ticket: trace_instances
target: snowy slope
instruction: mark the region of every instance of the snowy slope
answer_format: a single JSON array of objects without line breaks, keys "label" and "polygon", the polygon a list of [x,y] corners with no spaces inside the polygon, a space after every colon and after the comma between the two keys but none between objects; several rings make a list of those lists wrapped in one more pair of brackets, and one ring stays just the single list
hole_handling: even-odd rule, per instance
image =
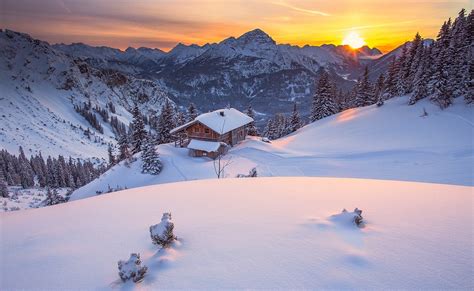
[{"label": "snowy slope", "polygon": [[[84,103],[90,102],[93,108],[98,106],[102,109],[108,109],[108,103],[112,103],[116,109],[116,113],[109,112],[109,116],[114,116],[127,126],[132,118],[130,112],[135,101],[139,104],[144,113],[159,112],[161,107],[168,98],[166,93],[153,81],[140,79],[111,70],[98,70],[79,59],[74,59],[51,47],[48,43],[33,39],[27,35],[3,29],[0,33],[0,147],[12,152],[17,152],[19,146],[23,146],[27,155],[40,152],[44,155],[63,155],[84,158],[106,158],[107,143],[115,143],[115,135],[110,125],[96,114],[104,129],[103,134],[93,129],[86,119],[74,110],[74,105],[80,106]],[[91,139],[85,137],[84,132],[89,127],[93,133]]]},{"label": "snowy slope", "polygon": [[[2,237],[0,241],[0,262],[2,266],[0,288],[4,290],[19,289],[123,289],[310,289],[474,289],[472,273],[473,253],[472,187],[390,181],[317,178],[249,178],[199,181],[168,184],[123,191],[117,193],[40,209],[0,214]],[[148,226],[158,223],[164,211],[171,211],[179,242],[169,249],[160,252],[150,241]],[[144,281],[135,286],[132,282],[123,284],[118,277],[117,260],[127,259],[131,252],[140,252],[143,262],[149,269]],[[344,207],[351,211],[356,207],[362,209],[366,226],[361,229],[332,215],[339,214]]]},{"label": "snowy slope", "polygon": [[[258,176],[310,176],[343,177],[400,180],[465,185],[474,185],[474,147],[473,143],[474,129],[473,108],[465,105],[462,100],[455,99],[455,104],[445,110],[441,110],[427,100],[423,100],[412,106],[407,106],[407,96],[389,100],[383,107],[372,106],[348,110],[308,125],[291,135],[268,144],[255,139],[248,139],[230,150],[226,157],[232,161],[226,172],[226,177],[234,177],[238,174],[246,174],[253,167],[257,167]],[[174,147],[170,145],[159,145],[158,150],[164,163],[164,171],[157,176],[140,174],[141,161],[137,161],[129,168],[120,163],[96,180],[73,193],[72,199],[79,199],[95,195],[96,191],[107,192],[109,188],[128,188],[179,181],[216,178],[213,161],[207,158],[192,158],[187,155],[187,149]],[[424,107],[428,113],[428,117],[421,117]]]}]

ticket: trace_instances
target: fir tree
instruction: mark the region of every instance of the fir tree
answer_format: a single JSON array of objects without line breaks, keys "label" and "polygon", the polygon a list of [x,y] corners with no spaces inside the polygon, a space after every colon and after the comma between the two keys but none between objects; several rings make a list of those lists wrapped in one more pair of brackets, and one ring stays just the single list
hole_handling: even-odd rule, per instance
[{"label": "fir tree", "polygon": [[385,100],[389,99],[397,95],[397,84],[398,64],[396,58],[393,58],[389,66],[387,76],[385,80],[385,87],[384,85],[385,91],[384,89]]},{"label": "fir tree", "polygon": [[251,106],[252,105],[249,105],[246,111],[246,115],[252,118],[254,121],[251,122],[247,127],[247,134],[251,136],[257,136],[258,134],[258,130],[255,123],[255,113]]},{"label": "fir tree", "polygon": [[439,54],[435,72],[433,80],[434,80],[433,84],[434,92],[431,98],[432,101],[439,105],[440,108],[444,109],[452,104],[453,95],[452,90],[449,83],[449,73],[446,66],[444,66],[444,60],[449,59],[448,54],[448,50],[446,49],[440,54]]},{"label": "fir tree", "polygon": [[113,148],[111,144],[109,144],[108,147],[108,153],[109,165],[110,167],[114,165],[115,165],[116,161],[115,156],[113,150]]},{"label": "fir tree", "polygon": [[356,107],[361,107],[371,105],[375,103],[374,97],[373,95],[372,86],[369,80],[369,71],[367,66],[366,65],[362,78],[361,78],[356,86],[356,92],[355,103]]},{"label": "fir tree", "polygon": [[149,138],[146,143],[145,143],[143,152],[141,157],[142,159],[142,173],[150,174],[155,175],[159,174],[161,171],[163,166],[158,154],[156,150],[156,143],[154,138]]},{"label": "fir tree", "polygon": [[194,104],[191,102],[188,107],[187,111],[186,122],[189,122],[194,120],[198,115],[197,110]]},{"label": "fir tree", "polygon": [[325,71],[323,71],[320,76],[317,86],[315,94],[312,101],[311,114],[310,118],[311,122],[318,120],[336,113],[337,109],[335,102],[332,95],[333,91],[333,88],[329,79],[329,74]]},{"label": "fir tree", "polygon": [[474,103],[474,78],[472,77],[474,74],[474,9],[469,14],[466,19],[466,23],[465,27],[466,31],[466,36],[464,45],[467,49],[467,62],[465,70],[468,70],[463,80],[463,87],[466,88],[466,92],[464,95],[464,99],[467,104],[471,104]]},{"label": "fir tree", "polygon": [[47,196],[45,200],[43,201],[43,205],[48,206],[60,204],[66,202],[66,199],[60,195],[59,194],[56,188],[55,187],[52,191],[51,188],[48,188],[47,191]]},{"label": "fir tree", "polygon": [[174,109],[170,102],[167,100],[162,108],[158,123],[158,127],[159,143],[168,143],[172,141],[172,137],[170,133],[170,131],[176,127],[175,125],[174,114]]},{"label": "fir tree", "polygon": [[145,140],[146,135],[145,126],[143,120],[143,118],[137,105],[135,105],[135,106],[132,113],[133,113],[133,117],[132,126],[133,130],[132,137],[132,154],[138,153],[142,150],[142,146]]},{"label": "fir tree", "polygon": [[289,130],[290,134],[291,132],[295,132],[297,130],[301,127],[301,121],[298,110],[297,111],[297,106],[296,102],[294,102],[293,107],[293,111],[290,118]]},{"label": "fir tree", "polygon": [[384,74],[380,74],[376,82],[374,89],[374,93],[373,93],[378,107],[382,106],[384,103],[384,89],[385,79]]},{"label": "fir tree", "polygon": [[183,112],[181,111],[180,110],[177,114],[176,121],[176,125],[177,127],[182,125],[186,123],[186,118]]},{"label": "fir tree", "polygon": [[129,159],[131,156],[129,149],[129,145],[127,137],[124,133],[123,135],[121,135],[118,142],[119,146],[119,152],[120,150],[119,157],[119,161],[126,160],[124,159]]},{"label": "fir tree", "polygon": [[443,109],[452,104],[453,94],[452,89],[453,91],[450,72],[453,61],[453,49],[450,45],[450,39],[451,19],[449,19],[447,23],[446,21],[441,28],[439,33],[433,50],[435,54],[435,64],[431,80],[433,91],[431,98],[431,100],[437,104]]},{"label": "fir tree", "polygon": [[418,68],[414,76],[413,83],[413,92],[408,103],[410,105],[414,105],[418,100],[422,99],[429,95],[428,84],[429,80],[431,76],[431,65],[432,61],[431,46],[430,46],[423,50],[422,56],[422,60],[419,64]]},{"label": "fir tree", "polygon": [[400,58],[398,59],[398,63],[397,84],[396,95],[405,95],[408,91],[409,86],[408,83],[409,70],[410,66],[409,63],[409,59],[407,45],[405,44],[402,48],[402,52]]},{"label": "fir tree", "polygon": [[6,181],[4,177],[3,169],[0,166],[0,197],[4,197],[4,198],[8,197],[8,190]]},{"label": "fir tree", "polygon": [[414,81],[415,76],[423,60],[424,44],[422,39],[419,33],[417,33],[414,38],[411,44],[408,54],[409,61],[408,63],[407,82],[408,88],[407,93],[411,92],[413,91]]}]

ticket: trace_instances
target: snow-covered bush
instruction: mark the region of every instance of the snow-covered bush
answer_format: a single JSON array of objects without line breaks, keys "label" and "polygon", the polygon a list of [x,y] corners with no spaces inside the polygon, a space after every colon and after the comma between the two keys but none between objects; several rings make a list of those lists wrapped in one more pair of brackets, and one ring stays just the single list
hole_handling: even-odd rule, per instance
[{"label": "snow-covered bush", "polygon": [[255,167],[250,170],[248,175],[243,174],[239,174],[238,173],[237,178],[242,178],[257,177],[257,169]]},{"label": "snow-covered bush", "polygon": [[143,279],[148,268],[145,266],[141,266],[140,253],[132,253],[127,261],[120,260],[118,263],[119,275],[123,282],[124,281],[133,280],[133,282],[139,282]]},{"label": "snow-covered bush", "polygon": [[57,189],[53,189],[52,192],[50,188],[48,188],[47,192],[47,196],[45,200],[42,203],[43,205],[48,206],[54,205],[66,202],[66,199],[58,193]]},{"label": "snow-covered bush", "polygon": [[343,209],[341,213],[331,216],[331,220],[341,225],[347,225],[345,226],[355,225],[359,227],[363,227],[364,223],[363,218],[361,214],[362,210],[355,208],[353,212],[349,212],[345,209]]},{"label": "snow-covered bush", "polygon": [[171,220],[171,213],[163,213],[163,215],[160,223],[155,225],[150,226],[150,235],[153,243],[161,246],[164,248],[168,247],[176,238],[173,232],[174,226],[173,222]]}]

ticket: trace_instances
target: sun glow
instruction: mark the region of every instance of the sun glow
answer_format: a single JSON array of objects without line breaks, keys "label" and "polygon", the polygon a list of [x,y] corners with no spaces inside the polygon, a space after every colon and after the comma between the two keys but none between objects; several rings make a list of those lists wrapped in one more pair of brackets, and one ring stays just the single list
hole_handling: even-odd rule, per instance
[{"label": "sun glow", "polygon": [[349,45],[351,48],[356,49],[361,47],[366,44],[365,42],[360,36],[357,32],[350,32],[344,39],[342,43],[344,45]]}]

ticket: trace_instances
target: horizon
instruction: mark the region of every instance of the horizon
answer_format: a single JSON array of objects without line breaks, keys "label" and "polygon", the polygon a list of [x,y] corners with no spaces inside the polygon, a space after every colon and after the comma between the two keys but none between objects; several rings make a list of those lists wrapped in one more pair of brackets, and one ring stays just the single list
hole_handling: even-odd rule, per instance
[{"label": "horizon", "polygon": [[[231,36],[237,37],[256,28],[260,28],[279,44],[319,46],[323,44],[343,45],[348,37],[355,35],[359,42],[371,48],[376,48],[385,53],[412,39],[418,31],[423,38],[436,38],[441,23],[450,17],[454,18],[462,8],[470,9],[469,1],[427,1],[422,3],[411,0],[402,0],[396,3],[385,3],[381,5],[375,0],[355,1],[336,1],[332,3],[297,1],[263,1],[246,6],[244,1],[237,1],[223,4],[212,0],[201,3],[185,0],[173,3],[158,3],[154,1],[144,0],[132,3],[103,0],[97,1],[85,0],[80,3],[66,0],[53,0],[35,1],[29,0],[9,1],[2,1],[1,27],[26,33],[33,37],[52,43],[82,43],[92,46],[105,46],[124,50],[129,47],[137,48],[141,47],[156,48],[167,52],[180,43],[187,45],[196,44],[201,46],[207,43],[217,43]],[[259,11],[265,11],[264,15],[260,15]]]}]

